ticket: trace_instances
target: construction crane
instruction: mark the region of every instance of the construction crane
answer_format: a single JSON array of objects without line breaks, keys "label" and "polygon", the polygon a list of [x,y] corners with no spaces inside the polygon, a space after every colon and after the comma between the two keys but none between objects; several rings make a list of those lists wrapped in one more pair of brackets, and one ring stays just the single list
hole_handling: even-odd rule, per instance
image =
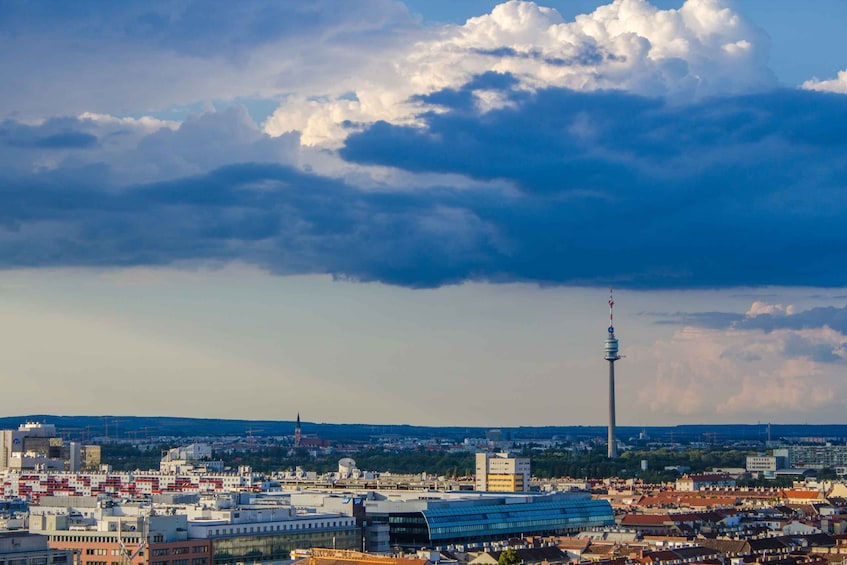
[{"label": "construction crane", "polygon": [[140,541],[137,547],[133,549],[127,547],[122,538],[123,525],[121,521],[118,522],[118,533],[117,537],[120,550],[120,565],[131,565],[136,557],[137,557],[143,552],[147,545],[148,531],[148,517],[144,516]]}]

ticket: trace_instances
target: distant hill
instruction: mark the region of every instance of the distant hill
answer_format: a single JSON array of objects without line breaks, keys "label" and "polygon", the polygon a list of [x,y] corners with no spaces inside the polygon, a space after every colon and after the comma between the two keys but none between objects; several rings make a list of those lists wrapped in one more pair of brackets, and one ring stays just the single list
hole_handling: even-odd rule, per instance
[{"label": "distant hill", "polygon": [[[54,424],[63,435],[70,438],[140,438],[156,436],[291,436],[294,431],[295,421],[210,419],[175,417],[104,416],[65,416],[38,414],[0,418],[0,429],[17,428],[20,424],[30,421]],[[476,438],[483,437],[490,427],[450,427],[398,425],[346,424],[317,423],[302,421],[302,433],[336,441],[367,441],[377,437],[393,436],[427,438],[442,438],[458,442],[466,437]],[[643,431],[650,438],[668,440],[717,442],[731,440],[764,440],[767,436],[767,425],[737,424],[711,425],[704,424],[657,427],[618,427],[618,436],[625,440],[636,437]],[[605,438],[606,426],[542,426],[538,427],[501,427],[503,438],[524,440],[545,439],[555,436],[574,439]],[[823,437],[841,441],[847,436],[847,425],[772,424],[771,438]]]}]

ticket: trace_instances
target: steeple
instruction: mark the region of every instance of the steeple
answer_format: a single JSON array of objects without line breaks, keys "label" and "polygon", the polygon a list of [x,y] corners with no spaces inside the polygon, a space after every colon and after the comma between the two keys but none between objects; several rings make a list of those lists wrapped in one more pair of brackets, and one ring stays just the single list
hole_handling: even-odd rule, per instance
[{"label": "steeple", "polygon": [[295,429],[294,440],[294,447],[300,447],[302,438],[301,427],[300,415],[298,411],[297,416]]}]

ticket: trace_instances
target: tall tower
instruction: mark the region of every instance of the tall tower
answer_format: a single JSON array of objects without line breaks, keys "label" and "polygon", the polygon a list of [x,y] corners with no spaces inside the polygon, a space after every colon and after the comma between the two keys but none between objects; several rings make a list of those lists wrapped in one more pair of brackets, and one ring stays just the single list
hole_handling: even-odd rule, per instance
[{"label": "tall tower", "polygon": [[294,447],[300,447],[301,443],[302,436],[301,429],[301,425],[299,412],[298,411],[296,422],[294,438]]},{"label": "tall tower", "polygon": [[609,415],[608,438],[608,458],[617,458],[616,432],[615,387],[614,362],[620,359],[618,352],[618,340],[615,336],[614,332],[613,317],[613,310],[614,302],[612,289],[610,289],[609,308],[609,317],[610,321],[608,329],[608,335],[605,341],[605,358],[609,363]]}]

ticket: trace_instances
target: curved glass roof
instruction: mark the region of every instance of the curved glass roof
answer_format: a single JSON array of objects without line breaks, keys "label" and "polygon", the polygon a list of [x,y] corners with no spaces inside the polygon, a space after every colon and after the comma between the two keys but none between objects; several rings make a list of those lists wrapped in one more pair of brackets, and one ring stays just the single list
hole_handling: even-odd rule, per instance
[{"label": "curved glass roof", "polygon": [[528,534],[546,532],[557,530],[569,530],[614,524],[613,512],[608,501],[584,499],[560,499],[548,501],[507,504],[454,506],[429,509],[422,511],[429,527],[431,541],[487,536],[507,536],[515,534]]}]

